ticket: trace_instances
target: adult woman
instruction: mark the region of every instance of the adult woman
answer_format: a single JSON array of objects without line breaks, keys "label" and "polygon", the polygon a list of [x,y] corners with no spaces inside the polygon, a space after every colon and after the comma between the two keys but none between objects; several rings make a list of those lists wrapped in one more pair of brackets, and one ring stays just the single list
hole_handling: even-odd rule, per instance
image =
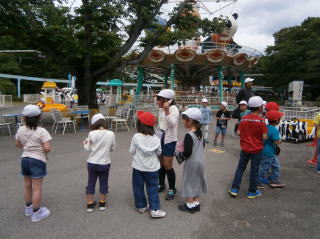
[{"label": "adult woman", "polygon": [[176,176],[173,167],[172,163],[174,155],[177,139],[178,119],[179,115],[179,111],[174,102],[175,92],[170,89],[165,89],[160,91],[157,95],[157,104],[159,108],[158,120],[159,124],[159,134],[161,138],[161,142],[162,152],[160,159],[161,167],[159,171],[159,192],[163,192],[166,188],[165,183],[165,178],[167,174],[169,186],[168,192],[166,196],[166,200],[174,200],[176,192],[175,184]]}]

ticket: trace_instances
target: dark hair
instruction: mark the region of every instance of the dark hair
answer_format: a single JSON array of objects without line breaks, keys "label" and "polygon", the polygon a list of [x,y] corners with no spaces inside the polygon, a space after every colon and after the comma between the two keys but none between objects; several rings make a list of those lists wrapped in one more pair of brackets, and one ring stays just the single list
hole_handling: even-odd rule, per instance
[{"label": "dark hair", "polygon": [[142,123],[141,123],[139,119],[138,118],[137,125],[137,132],[140,133],[145,134],[143,135],[148,135],[153,136],[154,134],[154,128],[153,126],[149,126]]},{"label": "dark hair", "polygon": [[269,124],[274,124],[278,122],[280,120],[272,121],[268,120]]},{"label": "dark hair", "polygon": [[260,107],[250,107],[250,110],[253,112],[257,112],[258,111]]},{"label": "dark hair", "polygon": [[182,115],[182,119],[191,121],[192,123],[193,121],[193,124],[197,130],[200,130],[201,129],[201,125],[200,122],[189,118],[187,115],[183,114]]},{"label": "dark hair", "polygon": [[41,114],[36,116],[30,117],[25,116],[25,121],[26,127],[30,128],[32,130],[36,130],[39,124],[40,119],[41,115]]},{"label": "dark hair", "polygon": [[175,105],[175,99],[169,99],[162,97],[163,101],[162,99],[163,104],[164,102],[168,102],[168,101],[172,100],[172,103],[171,101],[170,106]]},{"label": "dark hair", "polygon": [[90,128],[92,129],[90,130],[99,130],[97,129],[102,128],[107,129],[107,125],[106,120],[102,119],[100,119],[97,121],[93,124],[92,124]]}]

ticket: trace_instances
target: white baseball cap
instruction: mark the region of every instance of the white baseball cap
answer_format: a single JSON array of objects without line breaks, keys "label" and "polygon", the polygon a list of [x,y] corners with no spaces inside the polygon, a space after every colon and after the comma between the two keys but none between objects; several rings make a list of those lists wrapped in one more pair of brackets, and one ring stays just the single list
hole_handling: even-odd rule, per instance
[{"label": "white baseball cap", "polygon": [[165,89],[163,90],[162,90],[156,95],[167,99],[173,99],[175,96],[175,92],[173,90],[169,89]]},{"label": "white baseball cap", "polygon": [[241,105],[248,105],[247,101],[243,100],[238,104]]},{"label": "white baseball cap", "polygon": [[246,78],[245,81],[245,83],[253,82],[255,80],[252,78]]},{"label": "white baseball cap", "polygon": [[31,117],[36,116],[41,114],[41,111],[38,106],[29,104],[30,105],[25,106],[21,114],[23,115],[21,116]]},{"label": "white baseball cap", "polygon": [[204,103],[208,103],[208,99],[204,98],[203,98],[201,102]]},{"label": "white baseball cap", "polygon": [[228,103],[224,101],[223,100],[220,104],[226,107],[228,107]]},{"label": "white baseball cap", "polygon": [[181,113],[185,115],[188,117],[188,118],[196,121],[200,121],[202,119],[202,115],[201,111],[197,108],[189,108],[185,111]]},{"label": "white baseball cap", "polygon": [[264,100],[259,96],[254,96],[249,99],[249,104],[248,102],[249,107],[259,107],[263,105],[264,104]]},{"label": "white baseball cap", "polygon": [[95,124],[98,120],[103,119],[105,120],[105,117],[100,113],[96,114],[91,118],[91,124]]}]

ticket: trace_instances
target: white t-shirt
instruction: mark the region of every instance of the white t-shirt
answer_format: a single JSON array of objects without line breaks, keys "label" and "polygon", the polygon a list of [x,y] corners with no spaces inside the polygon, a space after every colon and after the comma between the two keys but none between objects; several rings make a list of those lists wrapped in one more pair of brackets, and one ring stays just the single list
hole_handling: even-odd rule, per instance
[{"label": "white t-shirt", "polygon": [[162,108],[159,109],[158,119],[159,125],[159,129],[163,130],[165,131],[165,135],[164,142],[166,144],[172,142],[177,141],[178,120],[179,118],[179,109],[174,105],[173,105],[169,107],[169,115],[166,116],[165,113],[164,109]]},{"label": "white t-shirt", "polygon": [[28,128],[25,126],[21,126],[18,130],[16,136],[16,140],[20,141],[20,142],[23,146],[23,150],[22,157],[28,157],[40,160],[46,163],[46,154],[44,151],[42,144],[51,140],[52,138],[47,130],[41,127],[37,127],[37,129],[36,130],[32,130]]},{"label": "white t-shirt", "polygon": [[133,156],[132,167],[138,170],[148,172],[154,172],[159,170],[160,168],[160,163],[158,157],[161,153],[161,147],[160,140],[156,135],[150,136],[139,133],[138,133],[134,135],[132,139],[131,144],[129,151]]},{"label": "white t-shirt", "polygon": [[106,165],[111,163],[110,153],[115,150],[115,136],[113,132],[108,130],[94,130],[89,133],[88,138],[88,142],[85,146],[84,144],[84,149],[90,152],[89,156],[87,160],[88,163],[103,165]]}]

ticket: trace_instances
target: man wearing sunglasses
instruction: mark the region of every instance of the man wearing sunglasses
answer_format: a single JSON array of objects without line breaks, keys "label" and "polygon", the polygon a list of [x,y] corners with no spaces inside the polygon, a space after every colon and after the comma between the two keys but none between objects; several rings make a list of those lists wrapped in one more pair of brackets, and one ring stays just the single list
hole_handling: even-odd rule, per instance
[{"label": "man wearing sunglasses", "polygon": [[161,192],[166,189],[165,182],[165,178],[167,174],[169,189],[165,199],[168,200],[172,200],[175,198],[176,192],[175,184],[176,178],[175,172],[172,165],[177,139],[178,121],[179,115],[179,111],[174,101],[175,93],[172,89],[165,89],[160,91],[157,95],[157,104],[159,108],[158,120],[159,126],[159,135],[161,139],[162,154],[160,159],[161,165],[159,172],[159,184],[158,191]]}]

